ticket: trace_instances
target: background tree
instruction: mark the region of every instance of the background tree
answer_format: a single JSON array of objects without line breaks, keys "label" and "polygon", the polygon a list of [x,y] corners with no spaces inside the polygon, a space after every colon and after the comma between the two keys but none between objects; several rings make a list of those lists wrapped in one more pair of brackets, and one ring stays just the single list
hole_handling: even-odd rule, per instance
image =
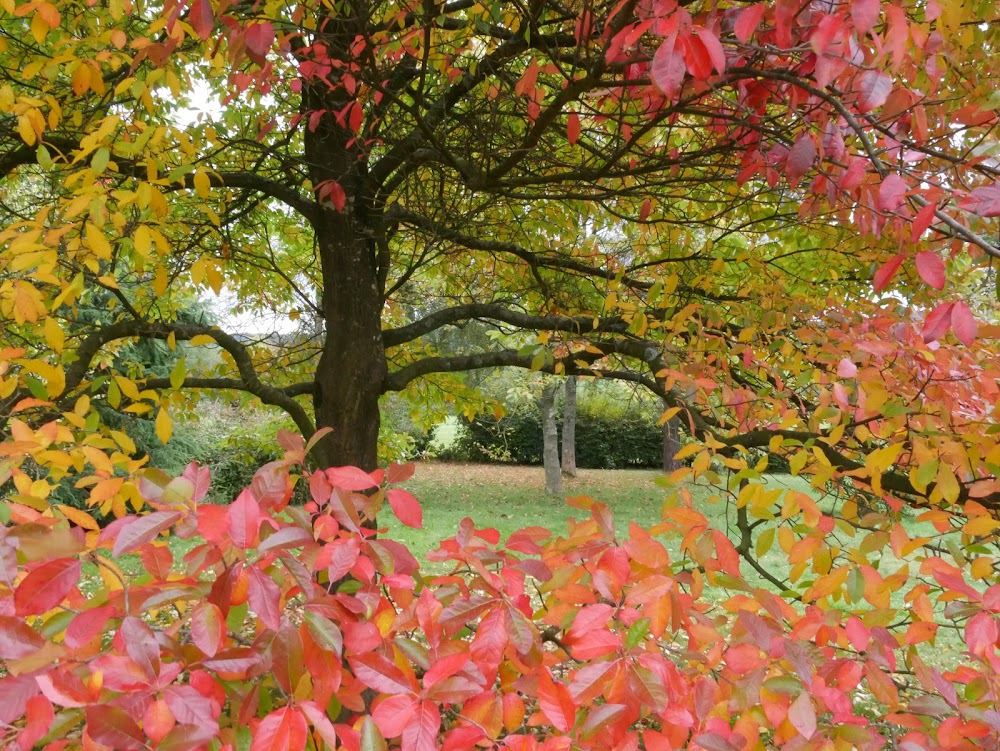
[{"label": "background tree", "polygon": [[568,376],[565,381],[565,391],[562,426],[561,440],[560,444],[561,450],[560,460],[562,473],[574,478],[577,474],[576,449],[577,396],[577,376]]}]

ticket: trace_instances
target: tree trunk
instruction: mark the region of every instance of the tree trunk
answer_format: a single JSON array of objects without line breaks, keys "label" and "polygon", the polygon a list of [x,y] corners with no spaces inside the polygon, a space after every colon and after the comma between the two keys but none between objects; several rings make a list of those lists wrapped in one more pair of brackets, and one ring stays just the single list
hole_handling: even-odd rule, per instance
[{"label": "tree trunk", "polygon": [[544,387],[541,396],[538,401],[542,419],[543,435],[543,459],[545,474],[545,489],[547,494],[554,495],[562,495],[562,484],[559,459],[558,432],[555,414],[555,397],[558,384],[554,381],[548,381]]},{"label": "tree trunk", "polygon": [[570,376],[566,379],[561,452],[561,464],[563,474],[572,477],[577,477],[577,470],[575,444],[577,381],[576,376]]},{"label": "tree trunk", "polygon": [[[303,98],[303,111],[325,110],[327,114],[312,128],[306,128],[303,134],[306,163],[310,165],[310,177],[319,197],[328,196],[312,221],[322,274],[321,307],[325,331],[323,346],[316,370],[314,399],[316,428],[332,427],[334,431],[317,445],[316,460],[323,466],[355,465],[369,471],[376,468],[379,425],[379,398],[384,388],[387,365],[381,330],[383,296],[378,271],[376,245],[378,215],[367,175],[366,162],[350,132],[339,124],[333,114],[344,107],[343,93],[333,95],[323,83],[308,87]],[[330,188],[335,181],[347,198],[339,208]],[[340,43],[347,44],[353,36],[346,33]]]},{"label": "tree trunk", "polygon": [[663,472],[670,473],[678,469],[682,466],[682,462],[673,457],[680,451],[679,428],[679,422],[676,415],[665,422],[662,427],[663,443]]}]

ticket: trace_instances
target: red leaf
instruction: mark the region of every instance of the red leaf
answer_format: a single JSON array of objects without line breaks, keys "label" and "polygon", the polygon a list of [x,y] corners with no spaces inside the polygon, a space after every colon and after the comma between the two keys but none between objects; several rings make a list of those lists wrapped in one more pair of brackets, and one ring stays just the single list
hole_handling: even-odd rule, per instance
[{"label": "red leaf", "polygon": [[181,512],[169,511],[157,511],[141,517],[133,517],[119,528],[113,549],[113,556],[117,558],[124,554],[135,550],[154,539],[163,531],[175,524],[182,516]]},{"label": "red leaf", "polygon": [[910,236],[912,241],[916,242],[929,227],[933,223],[936,214],[937,204],[932,202],[925,205],[919,210],[912,223]]},{"label": "red leaf", "polygon": [[419,701],[411,694],[398,694],[390,696],[379,702],[372,712],[372,717],[383,737],[390,738],[400,736],[408,724],[419,705]]},{"label": "red leaf", "polygon": [[758,27],[766,9],[765,4],[756,4],[745,8],[741,10],[734,26],[734,32],[737,38],[741,43],[746,44]]},{"label": "red leaf", "polygon": [[935,289],[940,290],[945,286],[946,276],[945,264],[936,253],[929,251],[918,252],[915,258],[916,265],[919,275],[927,284]]},{"label": "red leaf", "polygon": [[308,736],[308,727],[305,719],[298,709],[286,706],[272,712],[260,722],[253,734],[253,739],[250,747],[251,751],[301,751],[305,748]]},{"label": "red leaf", "polygon": [[508,641],[508,636],[504,614],[503,606],[496,606],[482,618],[470,648],[470,655],[489,682],[494,679],[505,652]]},{"label": "red leaf", "polygon": [[160,670],[160,658],[159,647],[155,635],[150,627],[140,619],[134,616],[128,616],[123,621],[119,629],[128,654],[149,678],[152,683],[158,675]]},{"label": "red leaf", "polygon": [[885,177],[879,189],[877,208],[884,211],[892,211],[899,207],[905,199],[907,188],[906,184],[902,177],[894,173]]},{"label": "red leaf", "polygon": [[312,535],[306,530],[297,526],[290,526],[283,528],[267,537],[258,547],[258,551],[262,553],[269,550],[287,548],[299,548],[306,544],[314,542]]},{"label": "red leaf", "polygon": [[704,80],[710,77],[712,70],[712,61],[708,49],[702,40],[692,34],[686,34],[679,39],[684,51],[684,59],[688,70],[694,79]]},{"label": "red leaf", "polygon": [[148,705],[143,713],[142,722],[142,728],[150,739],[158,745],[175,726],[176,721],[166,702],[161,699],[152,702]]},{"label": "red leaf", "polygon": [[718,38],[714,33],[707,29],[698,27],[693,29],[703,44],[711,61],[712,65],[719,74],[724,73],[726,68],[726,59],[724,50]]},{"label": "red leaf", "polygon": [[209,0],[194,0],[191,4],[188,20],[192,28],[201,40],[205,41],[210,37],[214,29],[215,21],[214,11]]},{"label": "red leaf", "polygon": [[134,720],[121,708],[111,704],[104,703],[91,706],[86,709],[86,732],[92,740],[119,751],[143,751],[146,747],[146,737]]},{"label": "red leaf", "polygon": [[264,625],[275,632],[280,629],[281,622],[280,591],[278,586],[271,577],[254,565],[247,568],[248,578],[248,592],[250,607]]},{"label": "red leaf", "polygon": [[976,337],[978,330],[978,325],[968,305],[965,302],[959,301],[953,305],[951,316],[951,321],[952,329],[958,339],[967,347],[972,345]]},{"label": "red leaf", "polygon": [[900,267],[906,256],[903,252],[894,256],[875,272],[873,279],[874,292],[879,292],[884,289]]},{"label": "red leaf", "polygon": [[47,612],[60,604],[79,581],[82,565],[78,559],[70,558],[63,558],[47,562],[31,571],[19,585],[14,595],[15,613],[20,616],[35,615]]},{"label": "red leaf", "polygon": [[249,489],[244,489],[227,509],[227,514],[231,539],[236,546],[243,549],[254,547],[257,543],[261,516],[260,505]]},{"label": "red leaf", "polygon": [[663,41],[657,50],[652,61],[650,72],[651,77],[654,83],[669,100],[676,100],[680,93],[686,69],[683,54],[677,49],[676,36],[670,36]]},{"label": "red leaf", "polygon": [[220,609],[215,605],[209,602],[200,602],[191,614],[191,638],[196,647],[207,657],[214,657],[220,648],[224,631],[224,618]]},{"label": "red leaf", "polygon": [[31,698],[39,693],[39,687],[36,678],[32,676],[8,676],[0,677],[0,723],[10,725],[23,716],[26,711],[27,703]]},{"label": "red leaf", "polygon": [[86,643],[104,631],[110,619],[116,614],[115,607],[108,605],[82,612],[73,618],[67,627],[62,643],[71,648],[76,648]]},{"label": "red leaf", "polygon": [[391,507],[398,520],[405,525],[414,528],[422,528],[422,510],[419,501],[410,492],[397,488],[388,490],[387,496]]},{"label": "red leaf", "polygon": [[0,660],[14,660],[29,656],[40,650],[46,642],[44,638],[21,620],[10,616],[0,616]]},{"label": "red leaf", "polygon": [[878,20],[880,13],[880,0],[853,0],[851,7],[851,17],[856,29],[860,35],[864,35],[874,27]]},{"label": "red leaf", "polygon": [[577,113],[571,112],[567,119],[567,137],[570,144],[576,144],[579,138],[581,130],[581,126],[579,117]]},{"label": "red leaf", "polygon": [[429,700],[423,700],[417,708],[414,714],[413,721],[403,730],[401,746],[402,751],[437,751],[437,740],[440,729],[441,721],[440,713],[435,703]]},{"label": "red leaf", "polygon": [[813,165],[816,155],[815,143],[810,135],[806,133],[799,138],[788,153],[786,164],[786,175],[793,188],[800,179]]},{"label": "red leaf", "polygon": [[331,581],[336,581],[346,575],[357,561],[360,555],[360,544],[356,537],[346,538],[340,538],[326,545],[317,557],[314,570],[327,569]]},{"label": "red leaf", "polygon": [[992,655],[997,641],[1000,636],[995,618],[992,614],[985,612],[980,612],[969,619],[966,625],[965,640],[970,652],[974,655],[981,657],[988,655]]},{"label": "red leaf", "polygon": [[275,40],[275,32],[271,23],[266,21],[251,24],[246,30],[244,40],[247,49],[250,54],[251,59],[258,64],[262,64],[267,53],[270,49]]},{"label": "red leaf", "polygon": [[370,653],[350,659],[350,666],[355,676],[367,686],[379,692],[392,695],[402,694],[413,695],[414,687],[411,681],[396,664],[381,655],[374,653]]},{"label": "red leaf", "polygon": [[326,468],[325,473],[328,480],[336,487],[351,491],[362,491],[379,487],[366,471],[354,466]]},{"label": "red leaf", "polygon": [[554,683],[547,670],[539,674],[538,693],[539,707],[544,715],[555,728],[564,733],[568,733],[575,723],[576,707],[568,687],[561,683]]},{"label": "red leaf", "polygon": [[928,343],[939,339],[944,336],[950,326],[952,310],[955,304],[953,303],[944,303],[939,305],[926,316],[922,332],[923,341]]},{"label": "red leaf", "polygon": [[815,733],[817,728],[815,708],[811,697],[808,692],[802,692],[790,706],[788,712],[788,720],[804,739],[809,740]]},{"label": "red leaf", "polygon": [[169,547],[146,544],[141,549],[140,554],[144,569],[157,581],[166,581],[170,574],[173,562],[173,556]]},{"label": "red leaf", "polygon": [[1000,216],[1000,182],[992,185],[974,189],[958,203],[959,207],[983,217],[993,217]]},{"label": "red leaf", "polygon": [[877,70],[869,70],[861,75],[857,90],[858,97],[857,101],[858,111],[864,113],[869,112],[884,104],[892,90],[892,79],[886,74]]}]

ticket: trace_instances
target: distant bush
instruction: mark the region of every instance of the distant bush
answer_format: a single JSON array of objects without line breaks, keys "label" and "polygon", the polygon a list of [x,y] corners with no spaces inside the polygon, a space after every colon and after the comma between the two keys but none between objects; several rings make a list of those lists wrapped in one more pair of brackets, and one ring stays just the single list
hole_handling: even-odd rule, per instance
[{"label": "distant bush", "polygon": [[[581,468],[612,469],[617,468],[656,468],[662,465],[662,430],[652,418],[642,413],[611,414],[584,407],[577,413],[576,444],[577,466]],[[454,444],[439,453],[439,458],[461,461],[482,462],[506,462],[536,466],[542,462],[542,427],[538,410],[532,407],[518,410],[498,419],[483,415],[473,420],[462,420],[458,436]]]}]

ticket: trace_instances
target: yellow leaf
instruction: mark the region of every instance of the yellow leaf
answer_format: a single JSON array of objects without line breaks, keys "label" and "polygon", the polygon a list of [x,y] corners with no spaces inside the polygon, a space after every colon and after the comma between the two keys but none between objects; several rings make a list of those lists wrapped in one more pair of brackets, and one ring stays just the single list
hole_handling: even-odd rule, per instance
[{"label": "yellow leaf", "polygon": [[24,142],[29,146],[33,146],[36,142],[37,138],[34,127],[31,121],[26,115],[19,116],[18,125],[18,132]]},{"label": "yellow leaf", "polygon": [[85,529],[100,530],[99,526],[92,516],[86,512],[66,505],[59,504],[55,506],[68,520]]},{"label": "yellow leaf", "polygon": [[199,171],[194,174],[193,179],[194,186],[198,196],[204,199],[209,198],[211,186],[211,180],[207,172],[203,171]]},{"label": "yellow leaf", "polygon": [[989,516],[982,516],[969,520],[963,527],[963,532],[969,535],[978,537],[992,534],[1000,526],[1000,522]]},{"label": "yellow leaf", "polygon": [[157,436],[162,443],[167,444],[172,434],[172,421],[167,411],[161,407],[157,415],[155,422],[155,431]]},{"label": "yellow leaf", "polygon": [[210,336],[206,334],[200,334],[191,338],[189,342],[190,346],[197,346],[209,344],[214,344],[215,340]]},{"label": "yellow leaf", "polygon": [[171,385],[174,389],[179,389],[182,387],[186,373],[186,366],[185,359],[182,355],[178,360],[171,372],[169,378]]},{"label": "yellow leaf", "polygon": [[47,317],[44,322],[44,336],[47,344],[52,350],[58,354],[63,352],[65,341],[65,335],[56,319],[51,317]]}]

